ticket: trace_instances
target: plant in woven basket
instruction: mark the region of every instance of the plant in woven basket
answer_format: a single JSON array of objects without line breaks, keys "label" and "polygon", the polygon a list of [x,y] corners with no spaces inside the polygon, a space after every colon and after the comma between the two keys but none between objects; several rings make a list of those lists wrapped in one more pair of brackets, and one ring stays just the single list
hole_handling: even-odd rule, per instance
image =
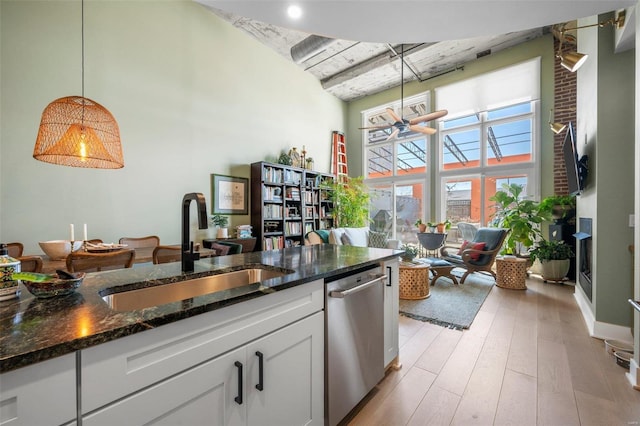
[{"label": "plant in woven basket", "polygon": [[496,202],[496,211],[491,222],[492,226],[509,229],[511,230],[505,242],[504,254],[519,254],[520,247],[530,248],[536,240],[542,237],[540,229],[540,224],[549,218],[549,214],[546,210],[540,209],[539,203],[525,198],[523,194],[524,186],[517,184],[503,184],[502,189],[497,191],[489,200]]}]

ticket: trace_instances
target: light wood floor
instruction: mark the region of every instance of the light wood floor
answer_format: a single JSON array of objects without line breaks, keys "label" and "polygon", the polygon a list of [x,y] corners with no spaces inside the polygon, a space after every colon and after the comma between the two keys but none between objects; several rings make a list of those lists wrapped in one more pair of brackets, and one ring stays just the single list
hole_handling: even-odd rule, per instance
[{"label": "light wood floor", "polygon": [[570,285],[545,284],[535,276],[527,280],[528,290],[524,291],[502,289],[494,286],[469,330],[457,331],[400,316],[400,370],[390,372],[351,415],[348,425],[640,425],[640,392],[632,389],[624,374],[625,370],[606,352],[602,341],[590,337],[573,296],[574,287]]}]

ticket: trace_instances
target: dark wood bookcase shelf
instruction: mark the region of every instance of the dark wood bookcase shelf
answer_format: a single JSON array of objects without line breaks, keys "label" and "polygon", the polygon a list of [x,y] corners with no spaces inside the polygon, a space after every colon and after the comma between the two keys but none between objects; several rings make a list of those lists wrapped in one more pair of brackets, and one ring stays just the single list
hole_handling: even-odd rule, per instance
[{"label": "dark wood bookcase shelf", "polygon": [[334,180],[330,174],[268,162],[256,162],[251,165],[251,218],[252,228],[258,242],[256,250],[270,250],[300,245],[304,245],[304,237],[309,231],[333,228],[333,204],[330,199],[329,190],[321,187],[321,183]]}]

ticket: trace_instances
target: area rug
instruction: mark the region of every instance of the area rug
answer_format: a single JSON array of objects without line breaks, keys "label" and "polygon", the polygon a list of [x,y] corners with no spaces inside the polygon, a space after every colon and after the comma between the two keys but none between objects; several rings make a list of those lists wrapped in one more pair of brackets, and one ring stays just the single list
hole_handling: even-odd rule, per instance
[{"label": "area rug", "polygon": [[400,299],[400,314],[418,320],[432,323],[449,328],[461,330],[469,328],[481,306],[495,283],[492,277],[481,274],[472,274],[466,279],[465,284],[454,285],[450,279],[442,277],[437,280],[434,286],[430,287],[430,298],[420,300],[408,300]]}]

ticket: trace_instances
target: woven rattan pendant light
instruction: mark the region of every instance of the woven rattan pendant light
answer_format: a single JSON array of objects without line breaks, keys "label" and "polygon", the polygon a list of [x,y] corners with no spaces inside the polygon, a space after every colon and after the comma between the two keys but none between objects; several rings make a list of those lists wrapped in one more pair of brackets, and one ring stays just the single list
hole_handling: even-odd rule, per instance
[{"label": "woven rattan pendant light", "polygon": [[33,155],[34,159],[55,164],[76,167],[108,169],[123,168],[124,162],[118,125],[111,113],[101,105],[94,101],[84,97],[84,0],[82,1],[82,96],[70,96],[54,100],[43,111]]}]

